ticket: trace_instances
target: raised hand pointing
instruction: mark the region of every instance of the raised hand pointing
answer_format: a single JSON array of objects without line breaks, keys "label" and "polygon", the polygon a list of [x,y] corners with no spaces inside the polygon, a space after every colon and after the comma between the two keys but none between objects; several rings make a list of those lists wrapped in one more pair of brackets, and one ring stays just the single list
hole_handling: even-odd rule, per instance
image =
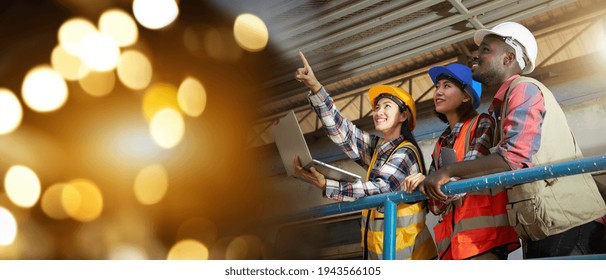
[{"label": "raised hand pointing", "polygon": [[304,83],[312,92],[312,93],[316,93],[320,90],[322,86],[315,76],[311,67],[305,57],[301,51],[299,51],[299,55],[303,64],[303,68],[298,68],[295,73],[295,79],[300,82]]}]

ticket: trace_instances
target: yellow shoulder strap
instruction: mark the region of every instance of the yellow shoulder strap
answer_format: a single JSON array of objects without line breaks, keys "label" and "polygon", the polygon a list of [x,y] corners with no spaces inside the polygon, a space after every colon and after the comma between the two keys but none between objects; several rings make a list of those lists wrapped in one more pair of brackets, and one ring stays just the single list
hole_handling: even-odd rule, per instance
[{"label": "yellow shoulder strap", "polygon": [[[422,160],[419,155],[419,153],[416,147],[410,142],[406,140],[405,140],[397,146],[392,152],[386,161],[387,162],[388,162],[392,155],[399,149],[404,147],[409,148],[414,152],[416,158],[418,163],[420,164],[420,160]],[[369,167],[367,171],[366,181],[368,181],[370,176],[371,171],[373,168],[377,159],[378,153],[378,149],[375,149],[372,159],[371,159]]]}]

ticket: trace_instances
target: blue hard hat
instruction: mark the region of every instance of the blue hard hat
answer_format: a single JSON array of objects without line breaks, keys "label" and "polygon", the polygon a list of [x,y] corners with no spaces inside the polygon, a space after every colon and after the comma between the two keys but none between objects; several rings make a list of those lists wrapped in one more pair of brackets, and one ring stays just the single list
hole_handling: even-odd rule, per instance
[{"label": "blue hard hat", "polygon": [[468,93],[472,100],[472,105],[476,110],[480,105],[480,100],[482,88],[480,83],[472,79],[472,73],[470,68],[462,64],[455,63],[445,66],[436,66],[429,69],[428,73],[432,80],[434,85],[438,82],[437,78],[441,75],[452,78],[460,82],[463,87],[464,91]]}]

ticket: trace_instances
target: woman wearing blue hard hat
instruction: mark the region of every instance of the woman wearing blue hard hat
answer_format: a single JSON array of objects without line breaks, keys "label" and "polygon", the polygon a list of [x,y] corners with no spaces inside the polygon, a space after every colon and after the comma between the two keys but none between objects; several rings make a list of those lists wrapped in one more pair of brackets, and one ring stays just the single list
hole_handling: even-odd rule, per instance
[{"label": "woman wearing blue hard hat", "polygon": [[[369,196],[400,190],[400,184],[406,176],[416,173],[425,173],[422,154],[412,133],[416,125],[416,107],[412,96],[402,88],[386,85],[377,85],[369,89],[369,100],[373,108],[373,117],[375,128],[381,135],[372,134],[360,129],[344,117],[335,106],[334,102],[315,76],[304,55],[299,53],[304,67],[296,69],[295,78],[310,89],[308,99],[330,137],[351,159],[368,170],[365,179],[350,182],[328,179],[312,167],[308,170],[304,169],[296,158],[293,162],[296,176],[323,190],[326,197],[337,200],[350,201]],[[426,200],[415,202],[398,204],[396,214],[395,259],[435,259],[437,255],[436,247],[426,224]],[[364,249],[365,259],[383,259],[384,214],[382,207],[362,210],[361,229],[362,238],[361,244]]]},{"label": "woman wearing blue hard hat", "polygon": [[[503,188],[494,188],[455,195],[444,201],[429,199],[430,212],[441,216],[441,221],[433,228],[440,259],[506,259],[509,253],[520,247],[518,237],[514,230],[508,223],[506,211],[507,195]],[[429,172],[433,172],[453,162],[473,159],[490,153],[495,123],[489,114],[480,114],[475,110],[480,106],[481,85],[472,79],[471,70],[467,66],[455,63],[450,65],[433,67],[428,72],[435,86],[433,97],[436,115],[448,125],[436,143],[432,156],[432,162]],[[418,186],[422,193],[426,193],[421,184],[425,176],[419,173],[405,178],[401,188],[410,193]]]}]

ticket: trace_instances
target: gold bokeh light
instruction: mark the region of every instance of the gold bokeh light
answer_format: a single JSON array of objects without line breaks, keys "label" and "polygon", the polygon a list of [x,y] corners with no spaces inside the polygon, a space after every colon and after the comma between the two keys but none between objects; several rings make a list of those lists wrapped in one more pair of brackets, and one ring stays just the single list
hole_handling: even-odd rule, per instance
[{"label": "gold bokeh light", "polygon": [[120,50],[118,45],[111,36],[97,32],[91,33],[82,38],[80,53],[80,57],[86,66],[93,70],[100,71],[109,71],[115,69],[118,64],[120,56]]},{"label": "gold bokeh light", "polygon": [[110,260],[144,260],[149,259],[144,249],[134,245],[128,244],[120,244],[120,245],[113,247],[110,251],[108,258]]},{"label": "gold bokeh light", "polygon": [[67,214],[74,219],[81,222],[88,222],[96,219],[101,215],[103,208],[103,197],[99,189],[95,183],[87,179],[74,179],[67,184],[64,188],[62,196],[62,202]]},{"label": "gold bokeh light", "polygon": [[[23,10],[31,13],[15,13],[10,43],[11,55],[6,88],[0,85],[0,139],[4,141],[3,161],[5,168],[4,189],[0,191],[0,259],[210,259],[216,249],[223,260],[229,244],[229,255],[234,258],[258,258],[260,245],[252,238],[234,233],[232,227],[240,228],[236,220],[258,215],[255,202],[247,191],[230,192],[237,177],[256,182],[243,167],[249,159],[245,145],[239,145],[237,139],[245,139],[247,122],[253,119],[248,111],[259,80],[252,74],[258,60],[243,57],[247,52],[236,42],[231,24],[216,17],[207,4],[185,3],[180,0],[131,0],[125,5],[69,0],[45,5],[24,4]],[[180,39],[184,30],[192,26],[200,27],[187,33],[187,47]],[[179,8],[187,7],[187,17],[178,23]],[[22,20],[33,17],[39,24],[23,24]],[[213,95],[216,88],[229,94]],[[235,169],[241,176],[228,176]],[[225,108],[233,109],[226,115]]]},{"label": "gold bokeh light", "polygon": [[6,208],[0,206],[0,246],[4,246],[12,244],[15,240],[17,236],[18,229],[16,220],[12,213]]},{"label": "gold bokeh light", "polygon": [[102,72],[96,71],[90,71],[86,76],[82,78],[78,81],[82,89],[87,93],[93,96],[99,97],[104,96],[112,92],[115,86],[115,76],[114,71],[106,71]]},{"label": "gold bokeh light", "polygon": [[195,78],[191,77],[187,77],[181,84],[178,90],[178,103],[182,111],[187,115],[192,117],[196,117],[200,116],[203,112],[205,108],[206,104],[206,93],[205,89],[200,81]]},{"label": "gold bokeh light", "polygon": [[7,195],[12,202],[18,206],[26,208],[32,207],[40,198],[41,188],[40,180],[34,171],[25,166],[19,165],[11,166],[6,174],[4,182]]},{"label": "gold bokeh light", "polygon": [[68,53],[64,48],[59,45],[57,45],[53,50],[51,54],[51,64],[53,68],[62,75],[65,80],[71,81],[75,81],[83,77],[88,74],[89,70],[84,64],[80,58],[81,57]]},{"label": "gold bokeh light", "polygon": [[21,123],[23,115],[23,110],[21,104],[15,95],[12,91],[6,88],[0,88],[0,135],[11,133],[13,131],[18,128]]},{"label": "gold bokeh light", "polygon": [[154,115],[154,116],[150,122],[150,131],[153,141],[161,147],[165,149],[171,149],[180,143],[183,137],[185,129],[184,120],[179,112],[171,108],[164,108]]},{"label": "gold bokeh light", "polygon": [[62,201],[62,197],[66,184],[58,183],[54,184],[45,190],[42,196],[41,203],[41,208],[44,213],[51,218],[59,220],[68,218],[69,217],[63,205]]},{"label": "gold bokeh light", "polygon": [[169,183],[168,178],[168,174],[164,166],[157,164],[151,165],[144,168],[139,172],[135,179],[134,186],[134,191],[136,199],[142,204],[147,205],[158,203],[163,198],[167,191]]},{"label": "gold bokeh light", "polygon": [[153,85],[147,89],[144,95],[142,103],[142,108],[144,116],[147,121],[150,121],[155,114],[159,111],[165,108],[171,108],[178,111],[179,107],[177,97],[178,93],[176,87],[172,85],[164,83],[159,83]]},{"label": "gold bokeh light", "polygon": [[153,69],[149,59],[145,55],[138,51],[134,50],[127,50],[122,53],[117,69],[118,77],[122,84],[131,89],[136,90],[141,90],[147,87],[151,81]]},{"label": "gold bokeh light", "polygon": [[121,47],[126,47],[134,44],[138,38],[138,29],[135,20],[127,13],[119,9],[111,9],[104,12],[99,19],[99,31],[112,37],[115,42]]},{"label": "gold bokeh light", "polygon": [[208,260],[209,252],[208,248],[200,242],[192,239],[185,239],[187,240],[182,240],[176,243],[170,250],[167,257],[167,260]]},{"label": "gold bokeh light", "polygon": [[239,46],[248,51],[253,52],[257,52],[262,51],[266,47],[269,40],[269,33],[267,27],[262,19],[252,14],[245,13],[238,16],[235,21],[233,30],[235,39]]},{"label": "gold bokeh light", "polygon": [[59,43],[64,50],[70,54],[75,56],[80,57],[81,45],[83,38],[90,34],[98,32],[93,23],[86,19],[79,17],[75,17],[77,18],[72,18],[63,23],[59,29],[58,34],[58,39]]},{"label": "gold bokeh light", "polygon": [[149,29],[160,29],[165,27],[172,23],[177,17],[179,13],[179,9],[177,3],[173,0],[157,0],[153,1],[145,0],[133,0],[133,12],[136,19],[141,25]]},{"label": "gold bokeh light", "polygon": [[42,65],[35,67],[27,73],[24,79],[22,87],[22,94],[26,105],[32,110],[40,112],[50,112],[58,109],[64,105],[68,97],[68,90],[66,82],[60,74],[49,66],[47,65]]}]

